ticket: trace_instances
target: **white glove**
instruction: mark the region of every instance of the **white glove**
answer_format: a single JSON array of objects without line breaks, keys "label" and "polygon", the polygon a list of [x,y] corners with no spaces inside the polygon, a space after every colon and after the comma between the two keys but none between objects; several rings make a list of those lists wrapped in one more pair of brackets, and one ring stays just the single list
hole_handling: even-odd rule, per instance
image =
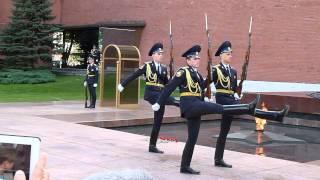
[{"label": "white glove", "polygon": [[121,92],[125,89],[124,88],[120,83],[118,86],[118,91]]},{"label": "white glove", "polygon": [[93,87],[97,87],[97,83],[95,83],[94,82]]},{"label": "white glove", "polygon": [[158,111],[160,109],[160,105],[157,103],[156,103],[153,105],[152,106],[153,111]]},{"label": "white glove", "polygon": [[213,98],[208,99],[210,98],[207,97],[204,97],[204,101],[207,102],[214,103],[214,102]]},{"label": "white glove", "polygon": [[235,100],[241,100],[243,96],[243,94],[242,94],[239,96],[236,92],[234,95]]},{"label": "white glove", "polygon": [[87,82],[85,80],[83,84],[85,88],[87,86]]}]

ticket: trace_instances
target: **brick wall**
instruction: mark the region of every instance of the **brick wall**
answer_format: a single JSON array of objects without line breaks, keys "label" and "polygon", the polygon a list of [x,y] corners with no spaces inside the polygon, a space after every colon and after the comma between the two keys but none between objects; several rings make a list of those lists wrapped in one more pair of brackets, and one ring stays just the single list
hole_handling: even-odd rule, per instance
[{"label": "brick wall", "polygon": [[[213,50],[224,40],[232,40],[234,53],[233,64],[239,71],[242,64],[247,46],[247,37],[248,23],[250,15],[254,16],[251,58],[248,79],[253,80],[301,82],[320,83],[320,54],[318,50],[320,46],[320,18],[319,14],[320,8],[320,1],[316,0],[244,0],[240,1],[236,0],[227,1],[219,0],[168,0],[164,1],[136,0],[77,0],[55,0],[55,13],[60,17],[56,20],[66,25],[75,25],[90,24],[108,21],[135,20],[146,20],[146,26],[143,30],[140,49],[144,61],[150,60],[146,55],[151,45],[157,41],[162,41],[168,49],[169,42],[169,22],[171,18],[173,27],[176,64],[179,66],[184,64],[184,60],[180,56],[184,50],[197,43],[203,46],[201,71],[205,74],[205,66],[207,42],[204,30],[204,12],[208,12],[209,24],[213,37]],[[165,57],[169,60],[169,52],[166,50]],[[1,13],[0,23],[4,21]],[[4,9],[1,4],[0,13]],[[2,0],[2,3],[10,0]],[[215,58],[214,62],[219,61]]]},{"label": "brick wall", "polygon": [[9,17],[11,14],[10,12],[12,7],[11,4],[11,0],[1,0],[0,3],[0,29],[4,27],[8,22],[9,21]]},{"label": "brick wall", "polygon": [[[2,27],[6,25],[9,21],[9,17],[11,16],[11,11],[13,8],[12,1],[14,0],[1,0],[0,3],[0,27]],[[56,16],[56,18],[54,21],[55,23],[59,23],[61,20],[61,15],[60,17],[61,10],[62,6],[61,8],[62,2],[65,0],[52,0],[53,6],[52,11],[54,16]]]}]

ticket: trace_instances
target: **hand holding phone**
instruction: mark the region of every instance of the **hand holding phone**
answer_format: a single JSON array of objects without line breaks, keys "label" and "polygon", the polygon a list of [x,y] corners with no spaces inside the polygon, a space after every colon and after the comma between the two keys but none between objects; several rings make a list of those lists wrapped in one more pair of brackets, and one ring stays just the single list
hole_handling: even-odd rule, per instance
[{"label": "hand holding phone", "polygon": [[34,168],[37,161],[38,161],[40,148],[40,139],[36,137],[24,136],[8,135],[0,134],[0,179],[12,179],[17,170],[23,170],[26,175],[26,179],[30,179],[30,175]]},{"label": "hand holding phone", "polygon": [[[31,175],[31,180],[49,180],[49,174],[47,170],[46,171],[47,155],[45,153],[41,153],[38,161],[35,166],[34,170]],[[24,172],[20,170],[18,170],[15,175],[14,178],[14,180],[26,180],[26,176]]]}]

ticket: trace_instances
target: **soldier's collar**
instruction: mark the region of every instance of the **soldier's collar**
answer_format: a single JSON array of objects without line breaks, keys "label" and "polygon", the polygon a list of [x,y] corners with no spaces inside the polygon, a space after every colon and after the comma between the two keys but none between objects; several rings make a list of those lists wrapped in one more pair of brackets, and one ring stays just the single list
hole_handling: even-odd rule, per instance
[{"label": "soldier's collar", "polygon": [[156,66],[160,66],[162,64],[158,62],[157,62],[153,60],[153,61]]},{"label": "soldier's collar", "polygon": [[193,71],[197,72],[197,68],[193,68],[192,66],[188,65],[189,69],[192,71]]},{"label": "soldier's collar", "polygon": [[222,62],[221,63],[225,69],[227,67],[231,68],[230,64],[226,64]]}]

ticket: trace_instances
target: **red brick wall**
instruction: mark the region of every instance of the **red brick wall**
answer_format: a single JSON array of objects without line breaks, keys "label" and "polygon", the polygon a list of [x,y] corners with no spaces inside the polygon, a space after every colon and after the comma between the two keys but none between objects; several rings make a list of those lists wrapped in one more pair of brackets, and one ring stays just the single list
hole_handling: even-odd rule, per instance
[{"label": "red brick wall", "polygon": [[62,11],[61,13],[62,5],[64,0],[52,0],[53,4],[52,11],[53,15],[56,17],[53,22],[56,23],[61,23],[62,17],[61,15]]},{"label": "red brick wall", "polygon": [[[55,11],[60,17],[57,21],[67,25],[93,24],[99,22],[125,20],[146,20],[146,26],[143,31],[140,48],[144,61],[149,60],[146,55],[151,45],[157,41],[162,41],[168,49],[169,42],[168,34],[169,30],[169,20],[172,19],[176,61],[178,65],[183,65],[184,61],[180,56],[184,50],[197,43],[203,46],[201,71],[205,74],[205,66],[207,42],[204,30],[204,12],[208,12],[209,20],[209,26],[212,30],[214,51],[223,40],[232,40],[234,53],[233,65],[241,72],[240,68],[243,61],[247,44],[247,37],[248,23],[250,15],[254,17],[251,58],[248,79],[253,80],[280,81],[320,83],[320,54],[318,50],[320,46],[320,18],[319,14],[320,8],[320,1],[316,0],[262,0],[258,1],[250,0],[239,1],[235,0],[228,1],[220,0],[168,0],[164,1],[136,0],[77,0],[55,0],[57,9],[61,4],[61,12]],[[165,56],[169,59],[169,54],[167,50]],[[0,24],[3,19],[1,15]],[[217,63],[217,58],[213,61]]]},{"label": "red brick wall", "polygon": [[0,28],[5,26],[5,24],[7,24],[9,20],[9,17],[11,13],[10,12],[12,7],[11,4],[11,0],[1,0],[0,3]]},{"label": "red brick wall", "polygon": [[[1,0],[0,3],[0,27],[2,27],[8,23],[11,15],[11,11],[13,7],[12,4],[12,0]],[[53,15],[57,17],[56,18],[53,22],[58,23],[60,23],[61,19],[60,12],[61,14],[61,5],[63,1],[64,0],[52,0],[53,6],[52,11],[53,9]]]}]

